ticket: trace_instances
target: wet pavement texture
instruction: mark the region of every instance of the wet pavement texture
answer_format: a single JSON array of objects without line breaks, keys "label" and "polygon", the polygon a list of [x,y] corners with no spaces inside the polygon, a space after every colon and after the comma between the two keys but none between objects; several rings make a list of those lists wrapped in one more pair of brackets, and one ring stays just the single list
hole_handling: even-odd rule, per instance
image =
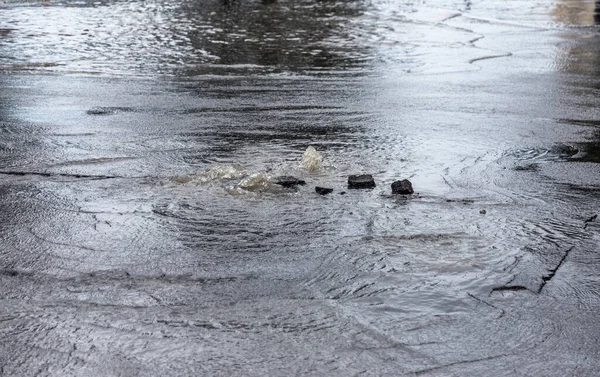
[{"label": "wet pavement texture", "polygon": [[[78,1],[34,3],[5,0],[0,7],[0,376],[600,376],[600,221],[596,219],[600,203],[600,34],[597,4],[584,0],[528,1],[234,1]],[[356,174],[372,174],[378,186],[369,190],[347,190],[347,177]],[[312,144],[322,156],[321,168],[310,172],[302,166],[303,153]],[[411,196],[391,195],[391,182],[409,178],[416,192]],[[282,175],[307,181],[305,186],[283,187],[273,182]],[[325,197],[315,192],[315,185],[335,190]]]}]

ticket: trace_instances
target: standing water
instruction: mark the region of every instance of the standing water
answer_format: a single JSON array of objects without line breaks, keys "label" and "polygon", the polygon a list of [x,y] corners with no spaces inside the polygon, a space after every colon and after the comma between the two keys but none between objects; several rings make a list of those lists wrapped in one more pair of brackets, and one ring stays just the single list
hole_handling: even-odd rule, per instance
[{"label": "standing water", "polygon": [[[600,262],[599,251],[600,159],[600,43],[598,7],[592,0],[437,0],[307,1],[287,0],[86,0],[37,2],[8,0],[0,3],[0,376],[600,376]],[[372,174],[378,186],[368,190],[347,190],[348,175]],[[391,195],[391,182],[409,178],[417,193],[411,196]],[[279,175],[306,180],[306,186],[283,187],[274,182]],[[325,197],[315,193],[315,185],[335,190]]]}]

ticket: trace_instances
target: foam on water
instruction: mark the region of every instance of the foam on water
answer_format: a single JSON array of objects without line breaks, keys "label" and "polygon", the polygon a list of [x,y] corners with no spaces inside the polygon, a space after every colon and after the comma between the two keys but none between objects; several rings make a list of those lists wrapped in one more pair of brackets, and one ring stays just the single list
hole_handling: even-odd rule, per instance
[{"label": "foam on water", "polygon": [[251,195],[271,194],[288,193],[291,191],[283,187],[272,182],[272,175],[265,171],[253,173],[243,178],[240,182],[235,185],[224,188],[231,195]]},{"label": "foam on water", "polygon": [[317,151],[315,147],[309,146],[306,150],[303,155],[302,163],[302,167],[306,170],[310,172],[315,172],[321,170],[322,166],[322,158],[321,154]]}]

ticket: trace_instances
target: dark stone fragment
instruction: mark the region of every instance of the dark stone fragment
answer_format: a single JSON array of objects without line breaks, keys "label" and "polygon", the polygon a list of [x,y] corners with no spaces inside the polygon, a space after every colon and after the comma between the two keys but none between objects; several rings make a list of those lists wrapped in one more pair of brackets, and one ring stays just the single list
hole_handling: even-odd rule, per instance
[{"label": "dark stone fragment", "polygon": [[350,175],[348,178],[348,189],[365,189],[377,187],[376,186],[375,182],[372,176],[368,174],[362,175]]},{"label": "dark stone fragment", "polygon": [[293,187],[299,185],[305,185],[306,183],[305,181],[291,176],[280,176],[275,178],[274,179],[274,183],[280,185],[284,187]]},{"label": "dark stone fragment", "polygon": [[404,195],[413,194],[414,192],[412,185],[410,181],[405,179],[406,180],[397,181],[393,182],[391,186],[392,188],[392,194],[400,194]]},{"label": "dark stone fragment", "polygon": [[315,187],[316,194],[317,193],[321,195],[325,195],[329,194],[333,192],[333,189],[329,188],[317,187]]}]

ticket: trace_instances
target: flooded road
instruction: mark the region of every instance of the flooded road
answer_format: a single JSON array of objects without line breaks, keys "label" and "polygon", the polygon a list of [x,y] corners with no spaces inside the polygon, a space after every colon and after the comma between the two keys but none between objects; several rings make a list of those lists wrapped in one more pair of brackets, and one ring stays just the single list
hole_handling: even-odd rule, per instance
[{"label": "flooded road", "polygon": [[[8,0],[0,3],[0,376],[600,376],[600,256],[599,190],[600,186],[600,39],[597,6],[593,1],[287,1],[88,1],[27,3]],[[371,173],[378,186],[371,190],[347,190],[347,175]],[[311,172],[301,166],[306,147],[314,145],[322,157],[322,168]],[[418,195],[391,196],[391,182],[409,178]],[[273,183],[281,175],[303,178],[307,185],[288,190]],[[315,185],[335,190],[325,197],[315,193]]]}]

